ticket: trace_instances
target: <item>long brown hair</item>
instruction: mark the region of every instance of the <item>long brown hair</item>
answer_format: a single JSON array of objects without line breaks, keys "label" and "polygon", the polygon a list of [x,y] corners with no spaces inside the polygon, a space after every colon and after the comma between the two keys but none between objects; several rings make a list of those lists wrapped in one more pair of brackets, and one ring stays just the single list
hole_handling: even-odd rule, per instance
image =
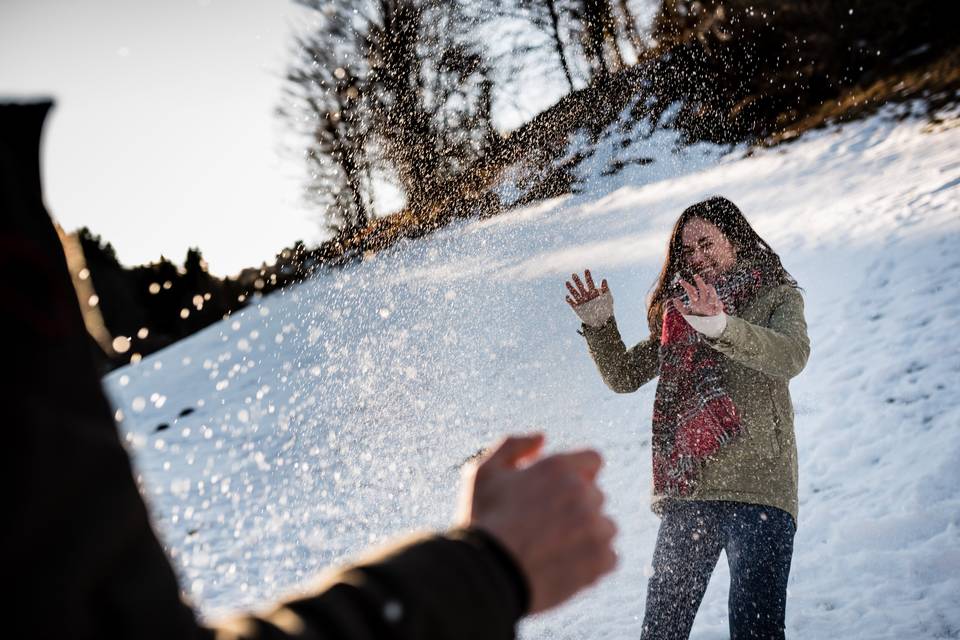
[{"label": "long brown hair", "polygon": [[684,210],[675,223],[668,242],[666,259],[650,296],[648,311],[648,323],[653,333],[659,333],[664,304],[671,295],[675,277],[679,275],[688,281],[692,281],[693,274],[689,270],[682,256],[682,231],[691,218],[700,218],[715,225],[734,246],[737,251],[737,263],[752,262],[772,275],[773,282],[798,287],[797,282],[784,268],[780,258],[772,249],[755,231],[735,204],[722,196],[715,196],[690,206]]}]

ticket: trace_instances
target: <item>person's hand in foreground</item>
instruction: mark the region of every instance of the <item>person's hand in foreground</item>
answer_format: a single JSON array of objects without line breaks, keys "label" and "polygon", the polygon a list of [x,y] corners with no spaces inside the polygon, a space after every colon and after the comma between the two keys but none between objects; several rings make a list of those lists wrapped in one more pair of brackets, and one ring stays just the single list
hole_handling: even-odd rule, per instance
[{"label": "person's hand in foreground", "polygon": [[612,543],[617,530],[613,521],[604,515],[602,507],[605,498],[595,482],[603,460],[596,451],[584,450],[539,457],[544,441],[542,434],[520,437],[508,437],[479,461],[465,481],[460,525],[478,528],[494,536],[511,554],[527,578],[530,591],[530,613],[540,612],[560,604],[613,569],[618,561]]},{"label": "person's hand in foreground", "polygon": [[594,327],[603,326],[613,315],[613,298],[606,280],[602,280],[600,288],[596,287],[589,269],[585,269],[583,281],[578,274],[572,274],[571,280],[564,283],[569,293],[566,297],[567,302],[584,324]]}]

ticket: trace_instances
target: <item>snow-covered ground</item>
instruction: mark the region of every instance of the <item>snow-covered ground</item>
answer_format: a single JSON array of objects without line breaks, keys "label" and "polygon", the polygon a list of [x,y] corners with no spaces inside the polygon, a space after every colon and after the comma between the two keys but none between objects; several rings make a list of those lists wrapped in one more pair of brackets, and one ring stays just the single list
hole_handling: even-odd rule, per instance
[{"label": "snow-covered ground", "polygon": [[[736,201],[804,288],[813,354],[805,371],[792,382],[800,460],[800,521],[789,588],[787,633],[795,638],[960,638],[960,197],[960,123],[955,114],[935,129],[921,119],[899,120],[888,114],[806,137],[799,142],[750,156],[701,148],[673,154],[668,139],[648,138],[660,162],[604,176],[603,158],[624,145],[612,145],[581,165],[581,193],[480,221],[468,221],[273,296],[139,363],[114,372],[106,380],[157,524],[186,587],[206,616],[278,598],[328,564],[411,527],[443,527],[452,516],[460,464],[501,433],[542,428],[552,449],[591,444],[603,451],[609,510],[620,524],[620,567],[613,575],[563,608],[523,623],[522,636],[529,639],[638,638],[658,520],[648,509],[650,478],[649,425],[654,385],[631,395],[614,395],[600,382],[564,297],[563,279],[586,266],[609,281],[626,341],[644,339],[644,300],[662,258],[671,224],[683,208],[707,195],[720,193]],[[725,638],[728,571],[722,558],[695,623],[693,638]]]}]

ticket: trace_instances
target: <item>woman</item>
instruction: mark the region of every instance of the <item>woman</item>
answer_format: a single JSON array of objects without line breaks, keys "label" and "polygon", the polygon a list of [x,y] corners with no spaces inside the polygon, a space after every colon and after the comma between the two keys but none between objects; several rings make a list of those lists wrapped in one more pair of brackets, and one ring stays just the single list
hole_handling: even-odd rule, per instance
[{"label": "woman", "polygon": [[779,257],[757,234],[733,202],[717,196],[687,207],[675,224],[669,240],[666,259],[647,307],[651,337],[627,350],[613,316],[613,298],[605,279],[597,290],[589,270],[567,282],[568,302],[583,322],[582,332],[605,384],[618,393],[630,393],[659,375],[653,414],[653,510],[662,517],[653,560],[654,574],[649,583],[642,639],[687,638],[721,549],[726,551],[730,570],[729,624],[732,638],[783,638],[786,592],[797,514],[797,456],[788,381],[802,370],[810,353],[801,297],[796,281],[784,270]]}]

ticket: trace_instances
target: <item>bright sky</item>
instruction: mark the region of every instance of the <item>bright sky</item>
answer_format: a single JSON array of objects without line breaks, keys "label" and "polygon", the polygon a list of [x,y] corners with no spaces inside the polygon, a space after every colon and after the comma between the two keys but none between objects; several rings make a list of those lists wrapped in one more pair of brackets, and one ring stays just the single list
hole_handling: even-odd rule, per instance
[{"label": "bright sky", "polygon": [[[271,260],[280,249],[301,238],[311,244],[324,237],[319,214],[301,200],[304,167],[281,120],[275,116],[293,32],[305,23],[306,11],[287,0],[0,0],[0,100],[52,96],[58,104],[48,120],[44,142],[45,193],[50,211],[67,231],[86,225],[112,243],[123,263],[138,264],[156,260],[162,253],[180,264],[188,247],[199,245],[213,272],[223,276]],[[515,126],[555,100],[564,87],[542,81],[529,89],[524,106],[504,105],[498,115],[499,126]]]},{"label": "bright sky", "polygon": [[229,274],[267,260],[296,239],[318,240],[322,232],[315,213],[299,201],[303,166],[293,151],[281,149],[282,122],[272,114],[278,102],[292,26],[298,23],[298,8],[285,0],[82,0],[3,0],[0,9],[0,91],[1,99],[52,95],[58,102],[45,130],[44,153],[45,192],[51,213],[68,231],[85,224],[114,244],[121,261],[131,264],[156,260],[161,253],[181,263],[188,246],[200,246],[214,273]]}]

